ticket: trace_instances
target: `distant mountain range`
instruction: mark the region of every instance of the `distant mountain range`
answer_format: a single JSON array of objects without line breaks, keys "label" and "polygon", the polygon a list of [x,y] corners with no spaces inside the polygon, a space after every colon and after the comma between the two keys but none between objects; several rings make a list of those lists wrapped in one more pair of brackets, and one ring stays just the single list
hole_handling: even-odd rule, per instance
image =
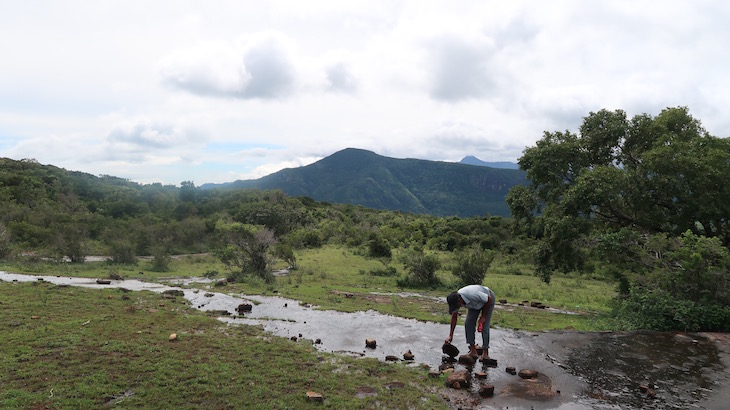
[{"label": "distant mountain range", "polygon": [[509,209],[504,198],[511,187],[526,183],[525,173],[517,168],[516,164],[506,162],[492,163],[483,162],[474,157],[466,157],[459,163],[411,159],[398,159],[381,156],[362,149],[348,148],[307,166],[285,169],[255,180],[242,180],[220,184],[203,184],[201,189],[222,188],[256,188],[264,190],[278,189],[291,196],[305,196],[320,201],[361,205],[369,208],[395,210],[411,213],[466,217],[490,215],[509,216]]}]

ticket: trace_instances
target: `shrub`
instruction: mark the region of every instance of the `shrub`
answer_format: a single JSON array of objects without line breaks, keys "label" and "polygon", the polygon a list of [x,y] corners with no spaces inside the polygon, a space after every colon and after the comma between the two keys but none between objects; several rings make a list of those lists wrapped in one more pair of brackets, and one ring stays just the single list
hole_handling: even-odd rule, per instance
[{"label": "shrub", "polygon": [[455,258],[455,263],[452,269],[453,275],[458,278],[462,285],[478,284],[482,284],[485,276],[496,254],[491,251],[486,251],[477,245],[468,250],[463,251],[457,254]]}]

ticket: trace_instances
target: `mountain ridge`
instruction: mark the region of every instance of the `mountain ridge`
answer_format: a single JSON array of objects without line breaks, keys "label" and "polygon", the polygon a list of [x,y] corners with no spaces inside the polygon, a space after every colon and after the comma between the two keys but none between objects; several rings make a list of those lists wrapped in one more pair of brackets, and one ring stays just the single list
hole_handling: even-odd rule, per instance
[{"label": "mountain ridge", "polygon": [[291,196],[306,196],[318,201],[359,205],[366,207],[440,216],[453,216],[468,217],[485,215],[510,216],[504,197],[512,186],[526,183],[525,172],[518,170],[458,163],[415,159],[399,159],[382,156],[366,150],[355,148],[346,148],[307,166],[284,169],[256,180],[241,180],[220,184],[204,184],[200,188],[256,188],[264,190],[278,189]]}]

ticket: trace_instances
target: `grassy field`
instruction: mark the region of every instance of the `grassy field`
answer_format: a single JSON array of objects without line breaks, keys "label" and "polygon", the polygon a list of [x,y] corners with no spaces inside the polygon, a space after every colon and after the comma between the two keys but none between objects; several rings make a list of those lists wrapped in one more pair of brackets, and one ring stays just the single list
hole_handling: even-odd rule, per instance
[{"label": "grassy field", "polygon": [[[324,247],[319,249],[302,251],[297,254],[298,269],[276,279],[275,283],[269,284],[254,280],[243,283],[232,283],[218,291],[233,293],[262,294],[276,294],[329,309],[344,311],[376,310],[383,313],[433,322],[448,323],[449,319],[444,299],[449,292],[457,288],[456,279],[446,268],[437,273],[443,286],[436,289],[404,289],[397,286],[397,276],[406,275],[402,265],[397,262],[397,255],[391,260],[381,260],[364,257],[344,248]],[[494,311],[493,325],[507,328],[537,330],[571,329],[592,331],[613,330],[617,327],[609,317],[611,299],[616,295],[615,284],[601,280],[555,275],[549,285],[530,274],[530,266],[504,265],[502,261],[496,259],[491,270],[487,273],[484,284],[494,290],[498,299],[505,299],[510,303]],[[107,278],[114,274],[127,278],[153,281],[179,277],[203,276],[207,273],[218,272],[217,278],[225,278],[227,271],[215,257],[207,255],[191,255],[173,259],[170,272],[153,272],[149,261],[142,260],[135,266],[110,265],[104,262],[88,262],[84,264],[34,263],[18,263],[0,267],[11,272]],[[523,301],[538,301],[547,306],[581,314],[562,314],[516,305]],[[396,269],[396,276],[373,276],[372,271],[383,270],[387,265]]]},{"label": "grassy field", "polygon": [[[252,326],[228,326],[192,308],[183,300],[172,301],[150,292],[125,293],[120,290],[95,290],[58,286],[43,282],[19,283],[0,282],[0,396],[0,409],[69,409],[113,407],[120,408],[272,409],[321,407],[332,408],[447,408],[436,392],[443,387],[443,379],[428,379],[426,369],[381,362],[374,359],[354,359],[317,352],[310,344],[271,336]],[[323,394],[324,403],[310,403],[306,398],[307,390]],[[374,397],[357,398],[357,392],[364,387],[378,394]],[[178,341],[168,341],[171,333],[178,334]]]},{"label": "grassy field", "polygon": [[[125,293],[118,289],[95,290],[57,286],[44,282],[20,283],[0,283],[0,396],[0,408],[34,408],[39,409],[96,408],[113,405],[120,408],[303,408],[314,406],[333,408],[446,408],[439,394],[444,379],[428,379],[426,369],[368,359],[354,359],[319,352],[308,343],[274,337],[252,326],[228,326],[190,306],[184,299],[169,300],[150,292]],[[268,284],[254,280],[214,288],[223,293],[277,294],[329,309],[344,311],[375,310],[383,313],[446,324],[449,319],[444,297],[458,285],[447,268],[437,273],[443,285],[436,289],[401,289],[396,279],[406,273],[398,262],[370,259],[343,248],[326,247],[297,253],[298,268]],[[548,286],[529,274],[528,266],[508,266],[497,260],[483,282],[508,302],[494,311],[492,326],[536,331],[553,329],[608,330],[615,326],[608,313],[615,285],[601,280],[556,276]],[[104,278],[112,276],[153,281],[217,274],[216,279],[223,279],[227,273],[219,260],[205,254],[174,258],[169,272],[152,272],[150,261],[142,260],[135,266],[120,266],[99,262],[72,264],[45,262],[18,262],[0,266],[0,270],[19,273]],[[564,314],[516,305],[522,301],[538,301],[552,307],[581,314]],[[324,403],[307,402],[306,391],[323,393]],[[394,276],[378,276],[371,272],[383,271],[386,266],[397,268]],[[377,396],[358,398],[358,392],[367,387]],[[176,343],[167,340],[172,333],[179,335]]]}]

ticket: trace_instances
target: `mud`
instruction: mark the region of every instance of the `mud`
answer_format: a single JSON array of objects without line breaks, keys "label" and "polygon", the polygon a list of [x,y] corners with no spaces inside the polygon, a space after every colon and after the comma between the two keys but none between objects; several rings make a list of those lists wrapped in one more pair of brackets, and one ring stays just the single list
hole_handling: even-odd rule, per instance
[{"label": "mud", "polygon": [[[725,408],[730,399],[729,374],[730,356],[730,336],[723,334],[689,334],[646,332],[617,333],[545,332],[521,332],[492,328],[490,354],[500,363],[497,368],[482,365],[466,366],[454,362],[455,371],[485,372],[486,378],[473,380],[468,388],[457,390],[444,388],[442,394],[453,408],[489,409],[494,408],[527,409],[603,409],[646,408],[650,409]],[[0,271],[0,281],[36,281],[40,279],[54,284],[99,288],[113,287],[156,292],[179,290],[195,309],[219,313],[222,323],[260,325],[267,331],[285,338],[297,337],[292,343],[310,343],[318,350],[358,357],[372,357],[384,361],[386,356],[401,357],[410,350],[415,360],[398,362],[410,366],[426,365],[433,370],[438,369],[445,357],[441,350],[449,325],[422,322],[385,315],[373,311],[346,313],[322,310],[280,297],[224,294],[132,280],[112,280],[109,285],[98,284],[95,279],[12,274]],[[506,371],[506,367],[535,370],[540,375],[535,379],[523,379]],[[454,336],[454,344],[462,351],[468,350],[464,341],[463,326],[458,326]],[[494,397],[481,397],[478,390],[485,385],[494,385]],[[253,304],[252,312],[242,315],[235,309],[243,303]],[[641,392],[640,385],[652,386],[655,398]],[[376,349],[365,348],[366,338],[377,339]]]}]

